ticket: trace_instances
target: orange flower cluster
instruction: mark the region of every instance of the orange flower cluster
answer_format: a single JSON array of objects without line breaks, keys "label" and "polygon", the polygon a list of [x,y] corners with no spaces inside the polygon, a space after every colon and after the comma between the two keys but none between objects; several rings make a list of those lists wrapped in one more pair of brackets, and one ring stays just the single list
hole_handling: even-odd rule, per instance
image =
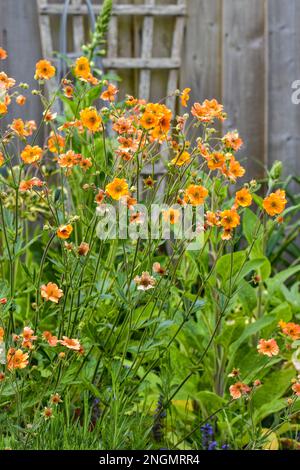
[{"label": "orange flower cluster", "polygon": [[68,150],[65,154],[60,154],[57,160],[59,167],[63,168],[67,168],[69,170],[78,165],[85,171],[93,166],[92,162],[90,158],[85,158],[80,154],[76,153],[72,150]]},{"label": "orange flower cluster", "polygon": [[208,100],[206,99],[202,104],[198,103],[194,104],[191,111],[192,115],[200,121],[204,123],[211,123],[214,119],[218,119],[222,121],[227,117],[223,110],[223,105],[219,104],[216,99]]}]

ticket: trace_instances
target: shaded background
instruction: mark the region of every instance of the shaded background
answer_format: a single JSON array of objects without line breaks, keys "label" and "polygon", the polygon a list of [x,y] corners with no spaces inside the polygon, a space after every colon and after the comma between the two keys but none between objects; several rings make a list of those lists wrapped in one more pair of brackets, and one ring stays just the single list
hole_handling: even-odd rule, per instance
[{"label": "shaded background", "polygon": [[[215,97],[224,104],[229,119],[223,124],[224,130],[238,128],[245,143],[242,153],[247,159],[249,177],[263,177],[265,167],[277,160],[283,160],[285,174],[299,175],[300,163],[299,157],[300,143],[300,106],[291,103],[292,83],[300,78],[300,0],[186,0],[187,12],[178,87],[192,87],[191,102]],[[9,75],[34,87],[36,83],[33,79],[35,64],[43,55],[41,41],[37,0],[0,0],[0,45],[9,51],[9,59],[3,62],[3,68]],[[119,57],[139,57],[143,24],[142,19],[137,17],[122,17],[118,22],[118,43],[117,48]],[[169,57],[175,18],[163,17],[155,20],[152,57]],[[23,109],[12,104],[13,117],[22,117],[39,121],[41,113],[38,97],[31,96]],[[120,87],[121,97],[125,92],[137,95],[140,72],[130,69],[117,71],[123,80]],[[163,69],[151,72],[151,96],[153,100],[162,98],[166,93],[167,73]],[[60,17],[57,15],[50,20],[51,37],[53,49],[58,51],[58,43]],[[76,30],[68,19],[68,49],[72,50],[76,41]],[[141,4],[144,0],[114,0],[114,4]],[[173,4],[177,0],[156,0],[156,4]],[[60,4],[62,0],[48,0],[49,3]],[[89,23],[85,20],[84,26],[87,36]],[[93,0],[100,8],[101,1]]]}]

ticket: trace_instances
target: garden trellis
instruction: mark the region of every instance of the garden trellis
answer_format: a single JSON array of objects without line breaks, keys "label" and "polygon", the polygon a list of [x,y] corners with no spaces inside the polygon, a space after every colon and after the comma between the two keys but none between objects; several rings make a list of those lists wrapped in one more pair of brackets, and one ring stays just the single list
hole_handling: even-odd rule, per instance
[{"label": "garden trellis", "polygon": [[[105,70],[117,72],[126,69],[137,70],[139,75],[138,97],[148,101],[151,96],[151,80],[153,72],[157,70],[167,70],[166,97],[166,104],[175,114],[176,108],[176,97],[173,93],[179,85],[179,72],[182,66],[182,55],[186,10],[186,0],[174,0],[174,4],[160,5],[154,0],[144,0],[144,4],[114,4],[108,34],[108,42],[107,55],[101,63]],[[101,10],[100,5],[95,5],[89,0],[66,0],[62,3],[52,3],[48,0],[38,0],[40,27],[43,55],[52,60],[55,52],[53,42],[51,26],[51,17],[60,17],[59,36],[59,55],[58,59],[60,79],[66,71],[64,63],[60,56],[74,59],[82,54],[81,47],[85,39],[85,20],[88,16],[90,29],[94,29],[95,17]],[[119,20],[121,18],[139,17],[142,22],[141,37],[140,57],[120,57],[118,53],[118,45],[120,36],[119,29]],[[153,57],[154,30],[155,18],[163,18],[174,18],[174,24],[171,41],[170,57]],[[72,50],[67,53],[67,36],[70,31],[67,26],[67,18],[71,18],[71,24],[73,41]],[[155,177],[160,177],[164,172],[164,166],[161,161],[155,165],[154,171]],[[58,85],[53,81],[48,84],[50,93]],[[149,174],[153,169],[145,168],[144,175]],[[162,148],[162,153],[164,156],[167,148]]]}]

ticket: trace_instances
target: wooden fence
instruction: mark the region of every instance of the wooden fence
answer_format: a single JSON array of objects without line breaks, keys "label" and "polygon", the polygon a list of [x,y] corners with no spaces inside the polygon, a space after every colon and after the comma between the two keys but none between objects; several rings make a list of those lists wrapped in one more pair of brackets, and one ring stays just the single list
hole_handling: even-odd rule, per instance
[{"label": "wooden fence", "polygon": [[[300,0],[186,0],[187,12],[184,45],[182,52],[182,65],[178,84],[181,88],[188,86],[192,87],[191,101],[200,101],[206,98],[216,98],[223,103],[230,119],[224,124],[224,130],[238,128],[245,142],[243,154],[247,159],[247,165],[250,176],[259,177],[263,175],[266,165],[270,166],[275,160],[283,160],[286,174],[300,175],[300,105],[293,104],[291,100],[293,80],[300,80]],[[4,66],[5,70],[20,81],[26,81],[34,86],[33,73],[35,63],[42,55],[36,0],[0,0],[0,44],[9,51],[10,58]],[[118,19],[118,41],[117,48],[119,57],[140,57],[143,22],[140,17],[126,17]],[[170,56],[174,18],[165,16],[155,20],[152,56],[159,58]],[[127,68],[118,72],[122,78],[121,93],[138,94],[139,74],[137,70]],[[151,71],[151,99],[160,99],[166,93],[167,73],[162,70]],[[24,109],[13,107],[13,114],[38,120],[41,112],[38,97],[32,97]],[[58,19],[50,24],[55,37],[58,38]],[[176,0],[156,0],[156,4],[173,4]],[[132,0],[115,0],[115,4],[135,3]],[[145,0],[136,0],[137,5]]]}]

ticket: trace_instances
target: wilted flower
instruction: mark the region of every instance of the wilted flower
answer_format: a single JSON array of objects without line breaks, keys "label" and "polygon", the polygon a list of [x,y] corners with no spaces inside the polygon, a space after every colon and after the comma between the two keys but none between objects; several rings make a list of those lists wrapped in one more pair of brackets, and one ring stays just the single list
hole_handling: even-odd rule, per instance
[{"label": "wilted flower", "polygon": [[154,288],[156,281],[148,272],[142,272],[142,274],[141,276],[137,276],[134,278],[134,282],[137,284],[138,288],[138,290],[143,290],[145,291]]}]

